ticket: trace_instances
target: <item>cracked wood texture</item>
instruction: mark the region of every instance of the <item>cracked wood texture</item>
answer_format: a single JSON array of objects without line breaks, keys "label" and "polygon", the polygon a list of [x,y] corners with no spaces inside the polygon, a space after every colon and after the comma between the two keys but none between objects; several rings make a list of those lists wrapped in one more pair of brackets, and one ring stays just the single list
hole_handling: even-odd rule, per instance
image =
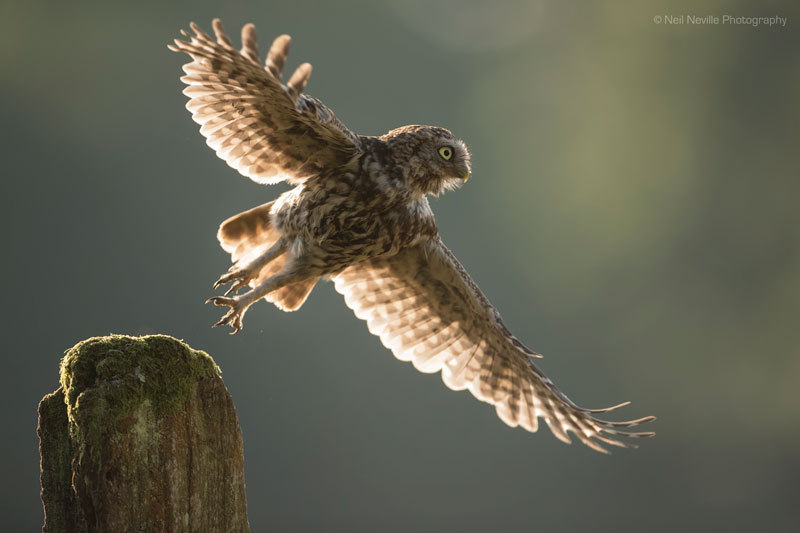
[{"label": "cracked wood texture", "polygon": [[45,517],[43,532],[185,531],[249,531],[246,509],[242,436],[233,403],[211,357],[175,339],[161,335],[134,337],[116,335],[87,339],[66,352],[61,364],[61,387],[41,400],[39,411],[42,498]]}]

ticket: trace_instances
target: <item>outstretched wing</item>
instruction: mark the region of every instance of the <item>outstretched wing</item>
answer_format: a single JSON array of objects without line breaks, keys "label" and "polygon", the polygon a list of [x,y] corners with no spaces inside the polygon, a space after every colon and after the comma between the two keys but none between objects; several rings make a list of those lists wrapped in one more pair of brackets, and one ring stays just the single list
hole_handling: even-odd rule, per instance
[{"label": "outstretched wing", "polygon": [[334,278],[336,290],[344,295],[347,304],[359,318],[367,321],[368,327],[398,359],[412,362],[417,369],[426,373],[441,371],[444,383],[453,390],[469,389],[476,398],[494,405],[498,415],[509,426],[521,426],[532,433],[538,430],[538,417],[543,418],[555,436],[569,444],[568,432],[572,432],[585,444],[596,450],[606,452],[601,443],[625,447],[633,446],[618,437],[645,437],[654,434],[622,431],[618,429],[631,427],[655,419],[651,417],[615,423],[598,419],[594,414],[610,411],[627,403],[604,409],[590,410],[576,406],[532,363],[531,356],[539,355],[525,347],[506,328],[497,312],[446,246],[438,238],[404,250],[392,257],[371,259],[348,268]]},{"label": "outstretched wing", "polygon": [[315,98],[302,94],[311,72],[311,64],[303,63],[284,86],[280,81],[290,42],[289,35],[281,35],[272,43],[264,66],[259,61],[254,25],[248,24],[242,28],[242,51],[234,48],[219,19],[214,19],[215,42],[196,25],[191,24],[194,35],[181,31],[190,41],[176,40],[170,50],[188,53],[194,60],[182,66],[186,74],[180,79],[189,86],[183,91],[190,99],[187,105],[194,120],[202,126],[200,130],[219,157],[241,173],[259,183],[270,184],[285,180],[297,183],[326,169],[345,167],[361,150],[359,137],[346,128],[334,115],[332,111]]}]

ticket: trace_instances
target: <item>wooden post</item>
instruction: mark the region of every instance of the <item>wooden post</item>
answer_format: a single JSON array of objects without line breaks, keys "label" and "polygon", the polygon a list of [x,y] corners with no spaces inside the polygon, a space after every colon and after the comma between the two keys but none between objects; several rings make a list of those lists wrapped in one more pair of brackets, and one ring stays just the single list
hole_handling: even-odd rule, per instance
[{"label": "wooden post", "polygon": [[234,405],[210,356],[166,335],[134,337],[116,335],[87,339],[68,350],[61,364],[61,387],[41,400],[39,411],[42,498],[45,514],[44,532],[189,531],[249,531],[246,509],[242,436]]}]

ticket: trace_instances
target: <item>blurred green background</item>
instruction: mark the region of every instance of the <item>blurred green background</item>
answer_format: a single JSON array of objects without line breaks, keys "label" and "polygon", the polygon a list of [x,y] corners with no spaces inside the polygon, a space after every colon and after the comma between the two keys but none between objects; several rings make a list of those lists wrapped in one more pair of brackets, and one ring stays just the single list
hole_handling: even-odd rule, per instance
[{"label": "blurred green background", "polygon": [[[800,10],[796,3],[696,2],[290,2],[48,3],[11,1],[0,6],[0,129],[3,176],[4,369],[2,377],[3,524],[7,531],[33,531],[41,526],[36,428],[36,402],[57,386],[58,361],[64,350],[85,337],[111,333],[168,333],[214,355],[236,403],[244,434],[250,521],[254,531],[795,531],[800,517],[800,368],[798,326],[800,311]],[[579,404],[596,407],[632,399],[622,416],[658,415],[656,438],[606,457],[578,445],[565,446],[544,430],[535,435],[505,427],[490,408],[395,359],[346,308],[329,283],[318,287],[301,311],[287,315],[262,302],[247,314],[244,331],[233,338],[211,327],[221,310],[203,305],[217,276],[229,266],[214,237],[219,221],[274,197],[286,188],[256,186],[215,158],[190,119],[178,78],[185,59],[165,47],[191,19],[207,29],[218,15],[234,37],[245,22],[255,22],[263,49],[280,32],[294,36],[289,68],[309,59],[315,67],[307,92],[324,100],[349,127],[362,134],[379,134],[406,123],[445,125],[468,143],[475,168],[467,187],[433,201],[442,236],[522,340],[546,356],[540,366]],[[786,16],[787,27],[656,25],[655,15]]]}]

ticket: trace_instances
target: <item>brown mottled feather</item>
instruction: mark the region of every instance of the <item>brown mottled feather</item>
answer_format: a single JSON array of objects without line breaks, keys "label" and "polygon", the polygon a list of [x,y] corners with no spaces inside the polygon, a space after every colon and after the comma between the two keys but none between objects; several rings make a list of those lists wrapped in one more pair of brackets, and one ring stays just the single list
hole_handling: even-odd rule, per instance
[{"label": "brown mottled feather", "polygon": [[217,235],[218,240],[225,251],[231,253],[233,262],[239,261],[253,246],[270,246],[281,237],[271,226],[270,211],[275,202],[269,202],[230,217],[221,223]]},{"label": "brown mottled feather", "polygon": [[[231,254],[232,261],[235,265],[248,263],[272,246],[281,236],[271,225],[270,212],[274,202],[270,202],[238,214],[225,220],[220,226],[217,235],[221,247]],[[275,304],[282,311],[294,311],[304,303],[319,278],[316,277],[288,285],[266,295],[264,299]],[[259,274],[249,285],[254,287],[281,269],[286,261],[283,255],[262,268]]]},{"label": "brown mottled feather", "polygon": [[269,51],[265,66],[272,76],[277,80],[281,79],[284,65],[290,49],[291,37],[288,35],[284,34],[277,37],[273,42]]},{"label": "brown mottled feather", "polygon": [[371,259],[350,267],[334,278],[337,291],[343,294],[347,304],[400,360],[409,361],[420,371],[428,373],[441,371],[444,383],[453,390],[468,389],[477,399],[494,405],[499,417],[511,427],[520,426],[532,432],[538,429],[537,419],[542,416],[557,438],[569,443],[569,431],[585,444],[599,451],[606,451],[601,444],[629,447],[633,445],[615,437],[645,437],[652,433],[627,433],[613,429],[622,425],[628,427],[649,421],[652,417],[620,423],[609,422],[593,417],[591,411],[576,406],[533,364],[527,348],[509,334],[497,313],[460,264],[438,238],[402,251],[393,257]]},{"label": "brown mottled feather", "polygon": [[218,19],[213,22],[216,42],[195,24],[191,24],[194,35],[185,34],[190,41],[176,40],[172,50],[189,54],[194,60],[183,67],[186,75],[181,78],[187,86],[184,92],[190,99],[187,106],[209,144],[224,161],[244,175],[260,183],[275,183],[283,180],[299,183],[323,170],[347,166],[361,151],[360,139],[344,126],[320,101],[301,94],[311,73],[311,66],[305,63],[297,69],[286,86],[280,84],[281,72],[288,52],[289,38],[283,35],[276,40],[268,55],[266,66],[262,66],[258,55],[255,30],[251,23],[242,29],[242,50],[236,51]]}]

